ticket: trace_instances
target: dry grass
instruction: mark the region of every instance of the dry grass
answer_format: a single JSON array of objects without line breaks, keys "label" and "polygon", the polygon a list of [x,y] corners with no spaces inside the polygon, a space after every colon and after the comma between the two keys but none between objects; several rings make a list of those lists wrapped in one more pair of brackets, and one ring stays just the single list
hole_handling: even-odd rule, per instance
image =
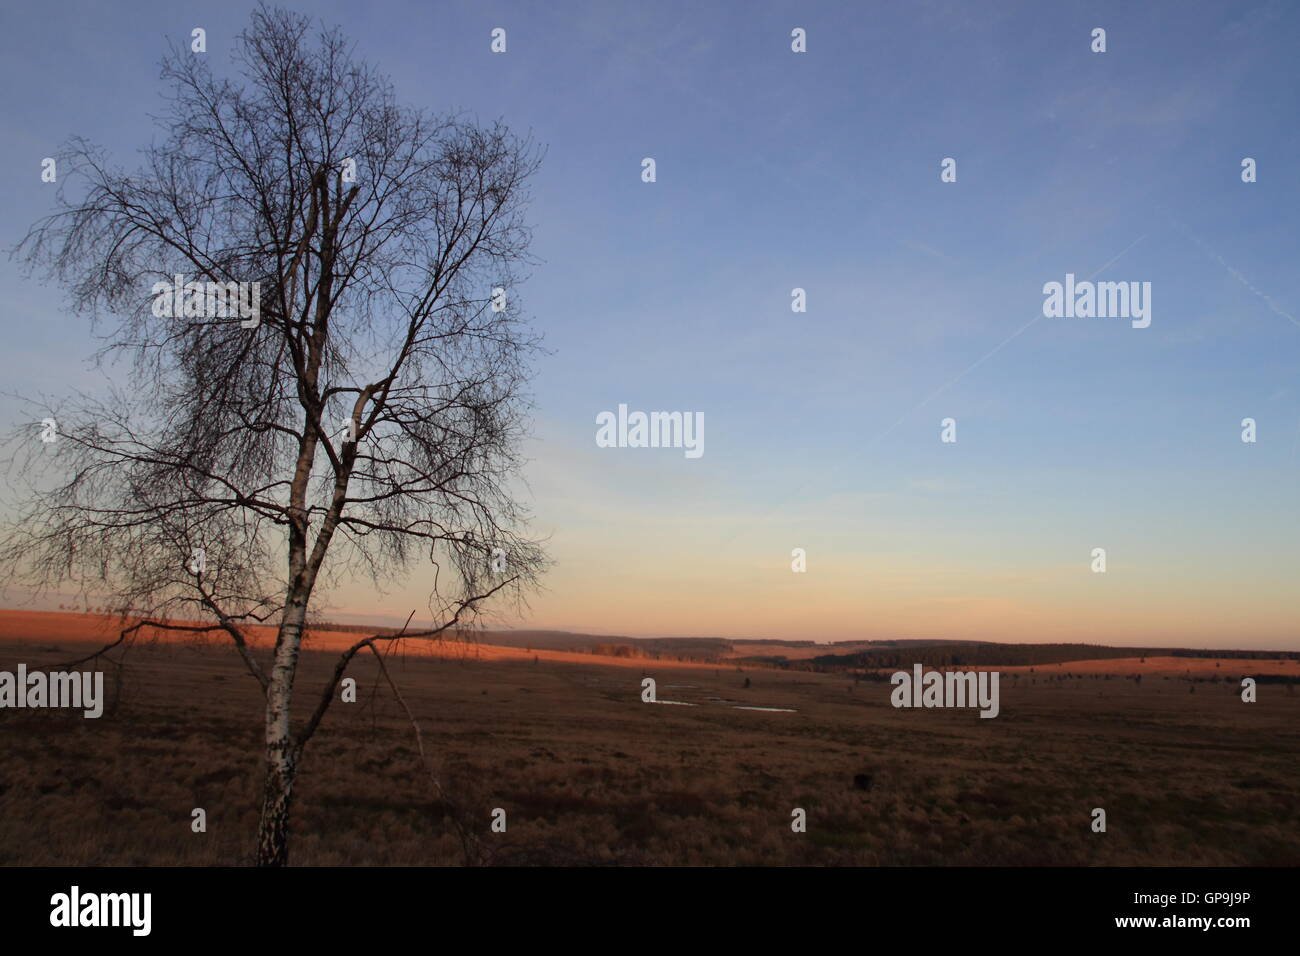
[{"label": "dry grass", "polygon": [[[1260,703],[1242,704],[1235,682],[1190,683],[1178,675],[1151,673],[1138,682],[1063,667],[1002,679],[1000,717],[980,720],[975,710],[896,710],[887,704],[890,685],[818,675],[588,659],[478,659],[461,655],[392,657],[389,667],[420,722],[433,768],[494,863],[970,865],[1295,865],[1300,862],[1300,700],[1280,685],[1260,685]],[[117,709],[96,721],[57,711],[0,710],[0,864],[238,864],[246,861],[255,827],[260,778],[261,702],[256,686],[228,647],[162,644],[133,648]],[[412,729],[370,660],[357,659],[358,704],[335,704],[304,760],[297,792],[292,851],[294,864],[457,864],[466,861],[448,810],[418,759]],[[49,666],[78,648],[42,636],[0,640],[0,669]],[[309,651],[299,683],[300,706],[313,702],[335,655]],[[659,697],[700,702],[698,708],[641,704],[641,668],[659,680]],[[707,698],[798,709],[797,714],[741,711]],[[808,811],[808,833],[795,835],[788,824],[795,806]],[[1091,809],[1107,809],[1108,833],[1090,832]],[[488,830],[495,806],[509,814],[506,835]],[[207,833],[189,830],[193,807],[208,811]],[[857,774],[871,775],[870,790],[854,788]]]}]

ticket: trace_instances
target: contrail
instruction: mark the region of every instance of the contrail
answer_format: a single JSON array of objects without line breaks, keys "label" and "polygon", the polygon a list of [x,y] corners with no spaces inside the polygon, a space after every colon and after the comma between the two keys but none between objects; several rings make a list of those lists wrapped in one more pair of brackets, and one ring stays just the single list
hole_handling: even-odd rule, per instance
[{"label": "contrail", "polygon": [[[894,424],[868,443],[868,447],[885,438],[909,417],[986,361],[1038,321],[1042,317],[1040,313],[955,377],[932,393],[902,416]],[[1086,277],[1085,281],[1090,280],[1106,270],[1147,236],[1143,235],[1131,243],[1122,251],[1102,266]]]},{"label": "contrail", "polygon": [[[879,442],[890,434],[909,417],[955,384],[994,355],[1038,321],[1042,317],[1041,313],[1015,331],[987,353],[955,377],[929,395],[918,404],[905,413],[892,425],[862,447],[869,447]],[[1119,260],[1147,236],[1143,235],[1134,240],[1123,250],[1086,277],[1088,281],[1099,275]],[[807,486],[807,481],[793,490],[787,501],[796,496]],[[740,531],[736,531],[720,539],[721,543],[732,540]]]},{"label": "contrail", "polygon": [[1300,322],[1293,316],[1278,306],[1272,298],[1257,288],[1238,270],[1224,260],[1222,256],[1212,250],[1198,237],[1180,221],[1171,217],[1190,239],[1191,239],[1209,256],[1221,265],[1240,283],[1256,296],[1265,302],[1273,312],[1285,318],[1300,329]]}]

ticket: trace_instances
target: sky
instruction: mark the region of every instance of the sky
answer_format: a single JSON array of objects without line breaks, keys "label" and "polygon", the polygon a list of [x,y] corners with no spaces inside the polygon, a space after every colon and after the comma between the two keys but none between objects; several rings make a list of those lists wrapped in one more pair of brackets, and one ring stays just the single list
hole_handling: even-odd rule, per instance
[{"label": "sky", "polygon": [[[1015,3],[377,3],[289,3],[344,29],[410,105],[500,119],[547,147],[529,211],[537,266],[518,294],[549,352],[537,361],[525,499],[556,563],[523,615],[502,609],[494,623],[612,634],[813,639],[956,639],[1299,649],[1300,425],[1300,134],[1300,5],[1285,2]],[[11,4],[0,15],[0,244],[8,250],[52,203],[39,163],[72,133],[89,138],[125,164],[156,135],[164,47],[201,25],[219,70],[252,3]],[[50,394],[94,384],[86,319],[68,313],[59,290],[0,258],[3,391]],[[598,447],[596,417],[622,403],[632,410],[702,412],[705,453],[692,459],[679,448]],[[1044,285],[1064,278],[1150,283],[1151,322],[1044,316]],[[414,575],[380,595],[357,584],[331,592],[327,615],[401,619],[426,603],[427,584]],[[17,422],[16,404],[1,400],[0,427]],[[490,51],[492,29],[506,30],[506,53]],[[940,181],[943,159],[956,160],[956,182]],[[806,53],[791,51],[793,29],[806,30]],[[1241,181],[1244,157],[1256,160],[1256,182]],[[1245,417],[1256,420],[1257,441],[1241,441]],[[1106,30],[1106,52],[1092,52],[1094,28]],[[806,290],[806,312],[792,311],[793,289]],[[656,181],[642,181],[643,158],[655,159]],[[806,572],[791,570],[794,548],[805,550]],[[1106,572],[1095,572],[1094,548],[1105,548]],[[951,417],[957,441],[940,440]]]}]

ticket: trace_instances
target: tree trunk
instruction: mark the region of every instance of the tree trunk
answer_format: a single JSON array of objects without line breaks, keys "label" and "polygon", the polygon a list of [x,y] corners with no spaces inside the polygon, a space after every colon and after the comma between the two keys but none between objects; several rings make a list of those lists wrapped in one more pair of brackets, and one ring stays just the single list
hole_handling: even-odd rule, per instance
[{"label": "tree trunk", "polygon": [[283,866],[287,864],[288,854],[288,833],[294,772],[291,760],[277,762],[268,754],[267,773],[260,821],[256,862],[258,866]]},{"label": "tree trunk", "polygon": [[281,626],[275,651],[275,659],[266,695],[265,730],[265,759],[266,773],[256,858],[257,866],[285,866],[288,858],[288,837],[292,792],[296,774],[296,756],[290,721],[292,693],[307,603],[291,601]]}]

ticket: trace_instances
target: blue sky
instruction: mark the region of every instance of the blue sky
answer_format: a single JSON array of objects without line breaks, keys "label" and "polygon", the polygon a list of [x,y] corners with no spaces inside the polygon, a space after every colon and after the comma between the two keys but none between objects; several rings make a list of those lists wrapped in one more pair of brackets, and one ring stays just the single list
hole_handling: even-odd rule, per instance
[{"label": "blue sky", "polygon": [[[610,633],[846,638],[932,637],[1298,648],[1297,478],[1300,474],[1299,114],[1300,6],[1289,3],[374,3],[289,4],[343,27],[411,105],[460,108],[532,133],[549,151],[533,188],[534,254],[542,260],[519,293],[552,352],[537,363],[535,440],[527,447],[531,507],[558,563],[524,623]],[[125,163],[151,137],[162,90],[156,67],[166,42],[204,26],[213,63],[222,67],[252,4],[171,2],[10,7],[0,21],[2,243],[10,247],[51,204],[38,164],[72,133],[87,136]],[[0,261],[5,337],[0,369],[8,391],[54,393],[87,381],[85,319],[66,314],[60,293]],[[1152,323],[1042,317],[1043,283],[1102,269],[1099,279],[1152,282]],[[597,449],[594,416],[623,402],[634,409],[703,411],[706,454],[689,461],[677,449]],[[420,587],[401,581],[378,605],[344,587],[333,599],[338,612],[406,615]],[[790,572],[791,548],[808,549],[808,573]],[[1258,443],[1240,442],[1241,418],[1258,420]],[[507,29],[508,53],[489,52],[492,28]],[[790,52],[791,28],[807,29],[808,53]],[[1107,548],[1107,574],[1090,572],[1090,550]],[[958,442],[939,442],[942,418],[957,419]],[[942,158],[957,159],[957,183],[939,182]],[[1090,52],[1092,28],[1107,29],[1107,53]],[[790,312],[792,288],[807,290],[808,312]],[[1240,161],[1257,159],[1258,182],[1241,182]],[[641,159],[656,159],[657,183],[641,182]]]}]

